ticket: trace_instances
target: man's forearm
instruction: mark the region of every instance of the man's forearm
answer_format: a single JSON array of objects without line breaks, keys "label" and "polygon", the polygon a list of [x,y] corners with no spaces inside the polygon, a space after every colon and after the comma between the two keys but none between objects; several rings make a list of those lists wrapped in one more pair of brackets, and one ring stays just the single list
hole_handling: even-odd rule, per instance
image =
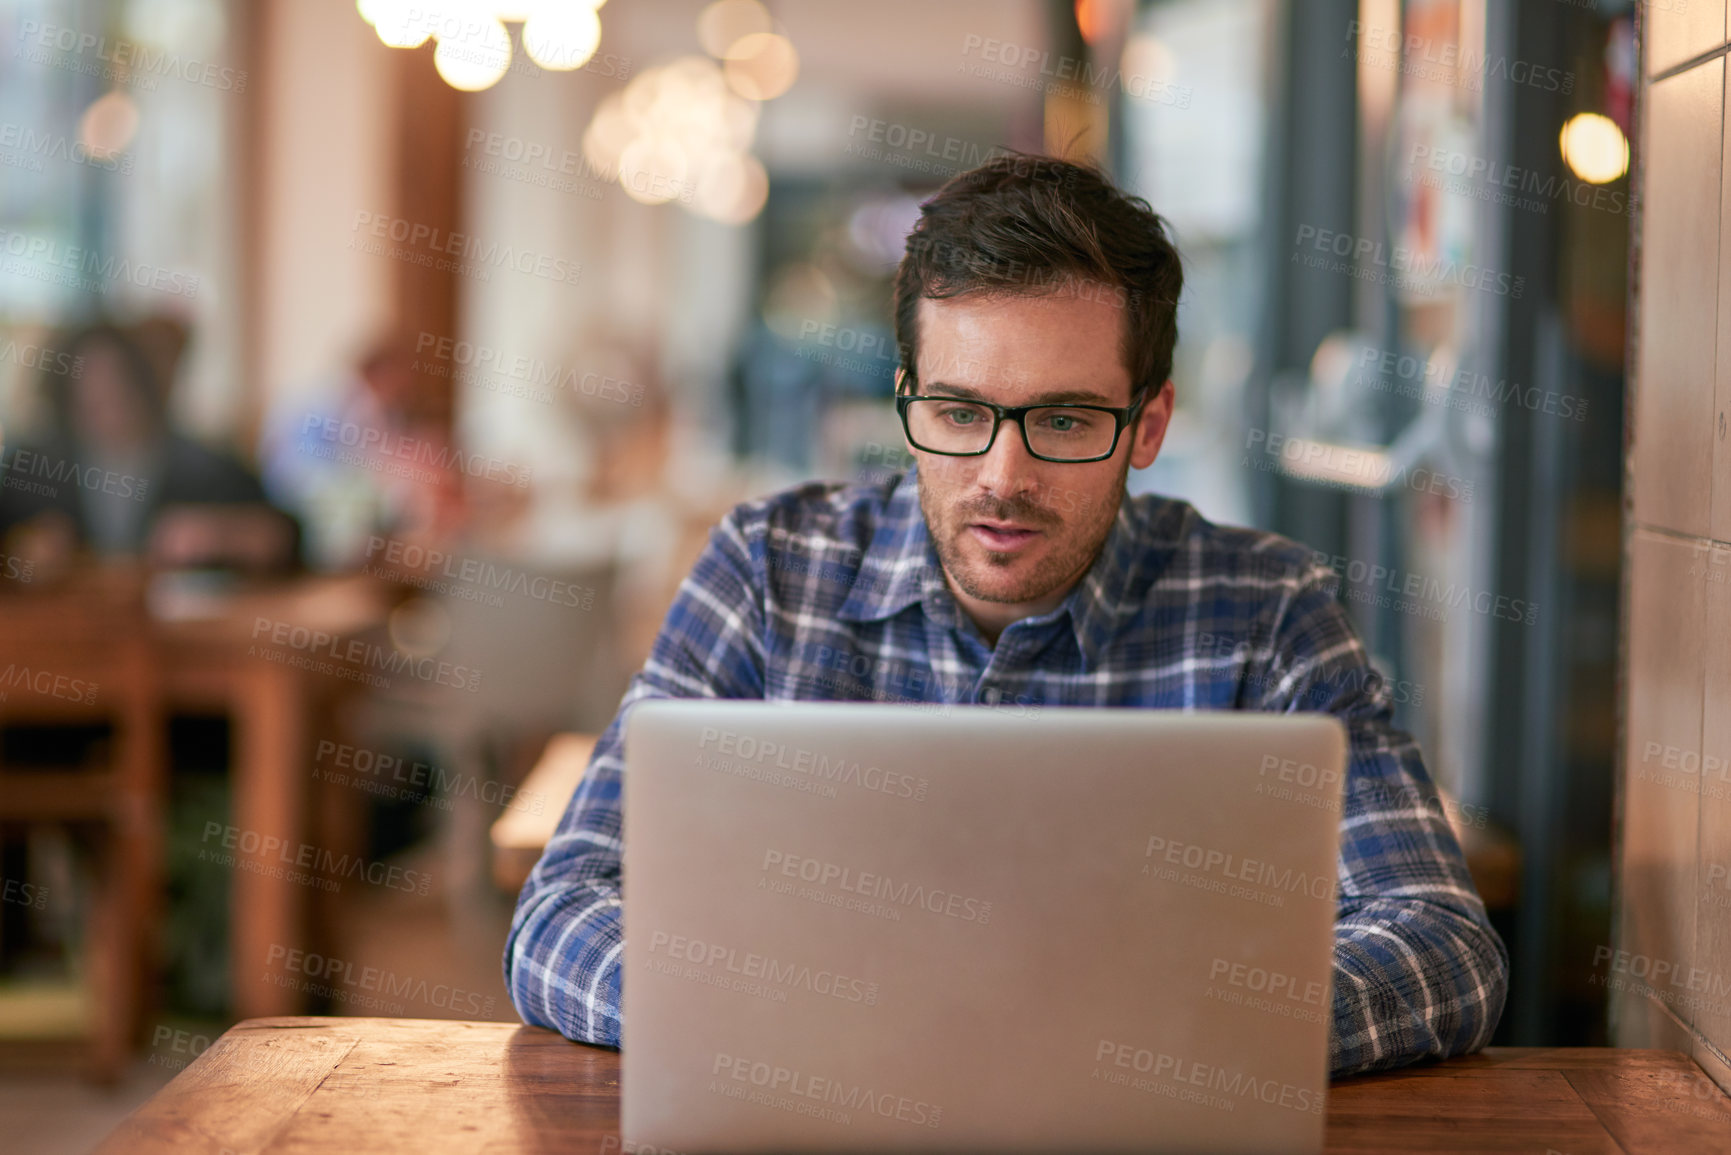
[{"label": "man's forearm", "polygon": [[507,947],[509,995],[525,1022],[550,1028],[575,1041],[618,1046],[621,1036],[622,907],[618,887],[607,883],[577,882],[550,885],[517,911]]},{"label": "man's forearm", "polygon": [[504,956],[505,980],[514,1003],[525,1022],[550,1027],[575,1040],[619,1046],[621,1034],[622,872],[624,720],[635,703],[652,698],[762,698],[763,692],[758,580],[751,569],[750,550],[731,513],[723,522],[676,597],[647,662],[627,692],[614,719],[597,744],[592,761],[519,898]]},{"label": "man's forearm", "polygon": [[1344,903],[1335,929],[1333,1019],[1330,1041],[1331,1077],[1336,1077],[1470,1052],[1487,1044],[1500,1016],[1506,989],[1506,955],[1500,940],[1486,925],[1458,911],[1423,899],[1380,898]]},{"label": "man's forearm", "polygon": [[618,718],[598,742],[592,761],[519,897],[504,955],[505,980],[513,1002],[526,1022],[549,1027],[577,1041],[617,1045],[620,1036],[619,963],[623,942],[621,897],[622,753]]}]

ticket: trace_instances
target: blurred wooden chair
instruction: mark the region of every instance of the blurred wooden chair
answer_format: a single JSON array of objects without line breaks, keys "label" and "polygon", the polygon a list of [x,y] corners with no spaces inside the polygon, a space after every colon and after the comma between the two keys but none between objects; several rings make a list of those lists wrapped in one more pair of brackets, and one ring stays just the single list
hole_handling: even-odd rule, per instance
[{"label": "blurred wooden chair", "polygon": [[441,881],[455,918],[467,918],[477,895],[489,890],[489,828],[502,812],[499,804],[481,799],[476,783],[515,785],[521,782],[550,738],[565,731],[603,729],[616,709],[631,674],[620,662],[615,602],[616,570],[608,564],[560,570],[533,567],[476,551],[462,555],[464,564],[500,579],[498,605],[472,595],[487,588],[484,583],[450,583],[446,590],[410,603],[414,613],[425,615],[444,636],[437,660],[481,674],[473,691],[417,682],[374,697],[367,725],[379,733],[412,734],[435,744],[442,766],[462,787],[441,816]]},{"label": "blurred wooden chair", "polygon": [[[12,1047],[31,1049],[78,1039],[91,1077],[110,1082],[122,1072],[142,1021],[155,928],[160,916],[165,779],[163,719],[141,591],[129,574],[88,574],[59,591],[0,594],[0,726],[71,726],[105,722],[111,730],[85,765],[51,767],[0,763],[0,826],[13,831],[52,826],[75,831],[94,852],[94,883],[84,923],[81,957],[70,985],[0,982],[0,1040]],[[50,892],[46,903],[76,903],[79,896]]]}]

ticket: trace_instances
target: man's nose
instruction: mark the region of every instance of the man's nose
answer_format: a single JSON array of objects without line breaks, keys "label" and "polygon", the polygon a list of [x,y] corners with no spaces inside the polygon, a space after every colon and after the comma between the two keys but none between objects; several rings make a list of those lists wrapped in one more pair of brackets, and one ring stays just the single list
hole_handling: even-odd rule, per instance
[{"label": "man's nose", "polygon": [[980,488],[1000,498],[1013,498],[1033,488],[1038,460],[1028,453],[1020,427],[1014,421],[1006,420],[999,425],[992,447],[981,458],[976,480]]}]

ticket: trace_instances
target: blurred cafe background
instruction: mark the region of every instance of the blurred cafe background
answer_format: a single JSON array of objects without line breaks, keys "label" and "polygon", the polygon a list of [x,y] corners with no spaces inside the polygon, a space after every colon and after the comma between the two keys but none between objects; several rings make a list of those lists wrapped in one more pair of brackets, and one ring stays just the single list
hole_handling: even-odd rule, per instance
[{"label": "blurred cafe background", "polygon": [[[732,503],[810,478],[881,480],[909,463],[891,405],[890,278],[921,201],[952,175],[1012,149],[1097,162],[1172,222],[1187,265],[1173,426],[1161,459],[1130,487],[1184,497],[1212,519],[1276,529],[1317,549],[1423,748],[1514,963],[1499,1043],[1644,1045],[1665,1027],[1619,1007],[1607,962],[1641,918],[1672,919],[1617,886],[1620,778],[1651,737],[1627,716],[1625,463],[1631,247],[1647,200],[1704,286],[1705,380],[1712,381],[1725,5],[1702,0],[1641,10],[1622,0],[959,0],[0,0],[0,1127],[27,1150],[84,1150],[240,1017],[303,1013],[513,1019],[498,960],[515,893],[710,526]],[[1701,751],[1700,654],[1708,620],[1660,592],[1648,618],[1694,648],[1695,731],[1661,748]],[[1704,495],[1714,429],[1710,385],[1697,415],[1653,417],[1686,441]],[[1641,197],[1642,115],[1658,115],[1649,187]],[[1657,289],[1664,310],[1700,300],[1687,279]]]}]

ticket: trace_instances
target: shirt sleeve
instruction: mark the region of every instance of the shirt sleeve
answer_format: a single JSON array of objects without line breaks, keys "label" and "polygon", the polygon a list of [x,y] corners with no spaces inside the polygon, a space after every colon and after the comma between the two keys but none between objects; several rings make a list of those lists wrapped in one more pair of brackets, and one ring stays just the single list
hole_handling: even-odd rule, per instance
[{"label": "shirt sleeve", "polygon": [[1309,572],[1280,614],[1261,684],[1260,708],[1281,711],[1313,710],[1332,713],[1348,726],[1349,750],[1338,859],[1338,906],[1335,926],[1330,1066],[1332,1078],[1475,1051],[1488,1043],[1502,1012],[1508,981],[1508,951],[1490,923],[1414,739],[1393,725],[1389,689],[1373,666],[1334,593],[1335,574],[1320,568]]},{"label": "shirt sleeve", "polygon": [[519,896],[503,958],[506,986],[523,1021],[550,1028],[575,1041],[617,1046],[621,1043],[622,874],[623,724],[631,708],[649,698],[759,698],[763,697],[762,583],[755,579],[746,532],[737,509],[712,532],[707,546],[678,591],[642,670],[635,676],[552,837]]}]

